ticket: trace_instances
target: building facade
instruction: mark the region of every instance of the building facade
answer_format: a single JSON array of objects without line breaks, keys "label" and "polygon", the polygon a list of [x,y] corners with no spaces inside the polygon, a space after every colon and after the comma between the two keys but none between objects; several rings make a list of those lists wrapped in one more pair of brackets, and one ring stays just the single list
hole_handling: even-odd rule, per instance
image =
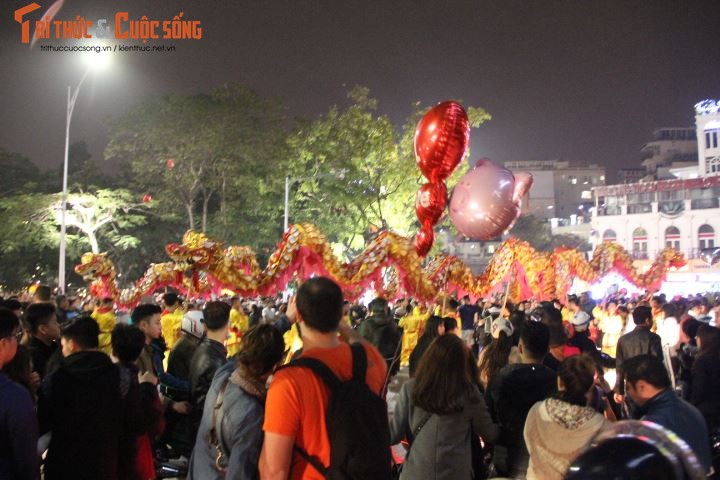
[{"label": "building facade", "polygon": [[523,214],[530,214],[543,219],[558,219],[555,223],[565,220],[582,223],[582,219],[590,219],[589,209],[593,206],[592,195],[592,188],[606,183],[605,168],[592,164],[588,165],[576,164],[562,160],[548,160],[546,161],[507,161],[504,166],[512,171],[525,171],[533,174],[533,185],[528,194],[523,200]]},{"label": "building facade", "polygon": [[674,164],[677,165],[687,162],[697,163],[698,155],[696,133],[696,129],[692,127],[667,127],[658,129],[653,132],[653,140],[647,143],[641,148],[642,164],[645,168],[648,174],[656,174],[661,167],[670,167]]},{"label": "building facade", "polygon": [[[718,131],[720,127],[720,102],[706,101],[695,105],[697,131],[695,135],[696,164],[691,168],[683,161],[677,169],[669,168],[676,178],[627,184],[601,186],[593,188],[594,204],[592,219],[592,242],[594,246],[602,242],[617,242],[630,252],[637,261],[635,266],[641,269],[647,268],[663,248],[672,247],[684,253],[690,262],[679,271],[670,273],[665,285],[674,292],[681,293],[689,287],[694,293],[720,288],[720,272],[717,267],[704,262],[706,255],[720,246],[720,149],[718,145]],[[688,136],[684,129],[675,129],[677,135]],[[671,167],[667,164],[656,163],[654,168]]]}]

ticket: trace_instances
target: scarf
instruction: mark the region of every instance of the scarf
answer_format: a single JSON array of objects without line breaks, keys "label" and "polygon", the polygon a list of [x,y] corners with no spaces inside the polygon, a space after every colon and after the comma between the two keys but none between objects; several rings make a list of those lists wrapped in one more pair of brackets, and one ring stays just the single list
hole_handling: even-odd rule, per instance
[{"label": "scarf", "polygon": [[230,382],[237,386],[248,394],[257,398],[260,402],[264,403],[267,392],[265,384],[257,379],[249,376],[243,367],[241,366],[235,369],[230,378]]}]

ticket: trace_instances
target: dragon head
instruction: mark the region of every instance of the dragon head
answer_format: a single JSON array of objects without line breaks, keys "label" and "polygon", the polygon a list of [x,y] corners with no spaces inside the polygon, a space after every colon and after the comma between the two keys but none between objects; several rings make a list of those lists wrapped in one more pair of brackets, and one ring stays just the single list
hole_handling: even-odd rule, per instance
[{"label": "dragon head", "polygon": [[89,252],[82,255],[80,264],[76,265],[74,269],[76,273],[82,276],[87,281],[93,281],[105,277],[113,277],[115,273],[115,269],[112,263],[107,257],[107,253],[91,253]]},{"label": "dragon head", "polygon": [[172,243],[166,246],[166,252],[177,265],[177,268],[183,269],[185,268],[204,269],[208,268],[211,264],[220,260],[223,256],[222,243],[208,238],[205,234],[200,232],[189,231],[184,234],[181,244]]}]

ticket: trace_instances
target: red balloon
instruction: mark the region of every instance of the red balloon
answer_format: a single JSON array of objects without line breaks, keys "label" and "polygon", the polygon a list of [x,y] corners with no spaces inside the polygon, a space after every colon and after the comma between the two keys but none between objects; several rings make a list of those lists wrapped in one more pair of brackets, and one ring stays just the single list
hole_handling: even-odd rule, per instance
[{"label": "red balloon", "polygon": [[470,127],[467,114],[461,105],[454,101],[447,101],[439,104],[426,113],[417,125],[414,140],[416,159],[419,168],[425,177],[433,184],[447,179],[452,173],[465,155],[469,142]]},{"label": "red balloon", "polygon": [[152,201],[153,199],[152,195],[150,194],[145,194],[142,199],[143,203],[147,203]]},{"label": "red balloon", "polygon": [[175,167],[175,163],[173,159],[168,159],[166,162],[166,166],[168,169],[172,169]]},{"label": "red balloon", "polygon": [[465,174],[455,187],[450,201],[449,212],[452,222],[461,234],[473,239],[482,240],[488,240],[498,236],[510,229],[521,212],[521,198],[525,194],[532,184],[532,176],[528,174],[518,174],[519,180],[507,169],[497,165],[486,158],[477,162],[475,168]]},{"label": "red balloon", "polygon": [[431,226],[426,224],[422,227],[418,233],[415,238],[415,248],[418,255],[422,257],[426,256],[432,247],[434,240],[434,232]]},{"label": "red balloon", "polygon": [[417,217],[422,225],[428,224],[435,225],[441,216],[447,204],[447,187],[443,181],[438,183],[432,183],[424,184],[419,190],[416,197],[415,209]]}]

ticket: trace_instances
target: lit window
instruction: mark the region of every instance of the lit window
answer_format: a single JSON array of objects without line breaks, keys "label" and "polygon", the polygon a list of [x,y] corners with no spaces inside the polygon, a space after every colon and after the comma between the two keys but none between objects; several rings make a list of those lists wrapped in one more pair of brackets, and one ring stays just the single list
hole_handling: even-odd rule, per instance
[{"label": "lit window", "polygon": [[592,199],[592,192],[589,190],[585,190],[581,192],[581,199]]},{"label": "lit window", "polygon": [[570,177],[570,183],[574,185],[575,184],[577,184],[577,178],[573,176],[574,177]]}]

